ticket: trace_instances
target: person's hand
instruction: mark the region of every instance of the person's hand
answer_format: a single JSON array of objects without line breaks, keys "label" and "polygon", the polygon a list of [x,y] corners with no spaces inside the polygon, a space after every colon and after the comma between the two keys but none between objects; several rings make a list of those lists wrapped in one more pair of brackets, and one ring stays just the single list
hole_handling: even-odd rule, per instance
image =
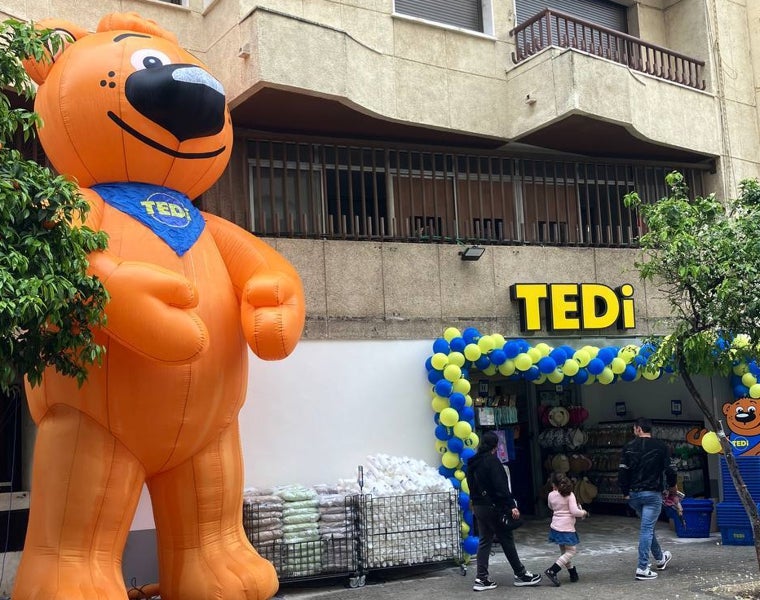
[{"label": "person's hand", "polygon": [[588,510],[585,510],[585,514],[584,519],[590,517],[590,514]]},{"label": "person's hand", "polygon": [[518,509],[517,508],[513,508],[512,511],[512,516],[515,520],[520,518],[520,513]]}]

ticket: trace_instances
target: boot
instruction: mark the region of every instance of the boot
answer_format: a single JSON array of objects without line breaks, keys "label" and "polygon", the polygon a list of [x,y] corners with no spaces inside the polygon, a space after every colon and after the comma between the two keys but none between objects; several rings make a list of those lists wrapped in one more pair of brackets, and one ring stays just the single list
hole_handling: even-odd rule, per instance
[{"label": "boot", "polygon": [[558,578],[558,574],[562,567],[555,562],[552,566],[546,569],[544,573],[548,579],[552,582],[555,587],[559,587],[560,583]]},{"label": "boot", "polygon": [[574,566],[570,568],[568,568],[568,572],[570,577],[570,581],[573,582],[577,582],[579,581],[579,577],[576,569]]}]

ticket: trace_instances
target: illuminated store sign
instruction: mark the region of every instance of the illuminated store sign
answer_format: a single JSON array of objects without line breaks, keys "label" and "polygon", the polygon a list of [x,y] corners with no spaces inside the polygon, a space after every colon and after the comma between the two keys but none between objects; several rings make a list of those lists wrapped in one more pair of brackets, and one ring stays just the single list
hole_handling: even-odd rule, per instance
[{"label": "illuminated store sign", "polygon": [[615,289],[596,283],[572,284],[563,283],[553,284],[540,283],[536,284],[517,283],[510,286],[510,299],[518,304],[521,330],[525,332],[540,331],[542,327],[541,305],[545,304],[546,326],[547,331],[591,330],[604,329],[616,324],[619,329],[630,329],[635,327],[635,315],[633,297],[634,289],[631,284],[624,284]]}]

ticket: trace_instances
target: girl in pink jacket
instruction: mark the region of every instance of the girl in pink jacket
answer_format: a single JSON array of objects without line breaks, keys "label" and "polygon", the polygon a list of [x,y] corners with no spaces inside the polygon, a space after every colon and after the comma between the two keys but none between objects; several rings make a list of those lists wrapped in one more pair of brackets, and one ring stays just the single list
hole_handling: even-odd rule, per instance
[{"label": "girl in pink jacket", "polygon": [[585,518],[590,514],[579,505],[573,492],[573,485],[567,476],[561,473],[553,473],[551,480],[553,490],[548,496],[548,506],[553,512],[548,540],[558,544],[561,554],[554,563],[544,573],[557,588],[560,584],[558,574],[563,566],[567,568],[571,582],[577,582],[579,578],[576,568],[570,563],[576,552],[576,547],[579,542],[579,538],[575,530],[576,517]]}]

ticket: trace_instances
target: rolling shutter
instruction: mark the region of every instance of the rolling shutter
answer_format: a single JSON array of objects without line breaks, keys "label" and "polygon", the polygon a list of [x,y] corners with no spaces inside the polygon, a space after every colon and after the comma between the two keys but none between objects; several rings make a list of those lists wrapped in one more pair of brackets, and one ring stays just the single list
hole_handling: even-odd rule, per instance
[{"label": "rolling shutter", "polygon": [[627,33],[627,12],[626,7],[606,0],[516,0],[516,16],[518,25],[548,8],[554,9],[620,32]]},{"label": "rolling shutter", "polygon": [[476,31],[483,31],[481,8],[481,0],[395,0],[395,11],[402,14]]}]

